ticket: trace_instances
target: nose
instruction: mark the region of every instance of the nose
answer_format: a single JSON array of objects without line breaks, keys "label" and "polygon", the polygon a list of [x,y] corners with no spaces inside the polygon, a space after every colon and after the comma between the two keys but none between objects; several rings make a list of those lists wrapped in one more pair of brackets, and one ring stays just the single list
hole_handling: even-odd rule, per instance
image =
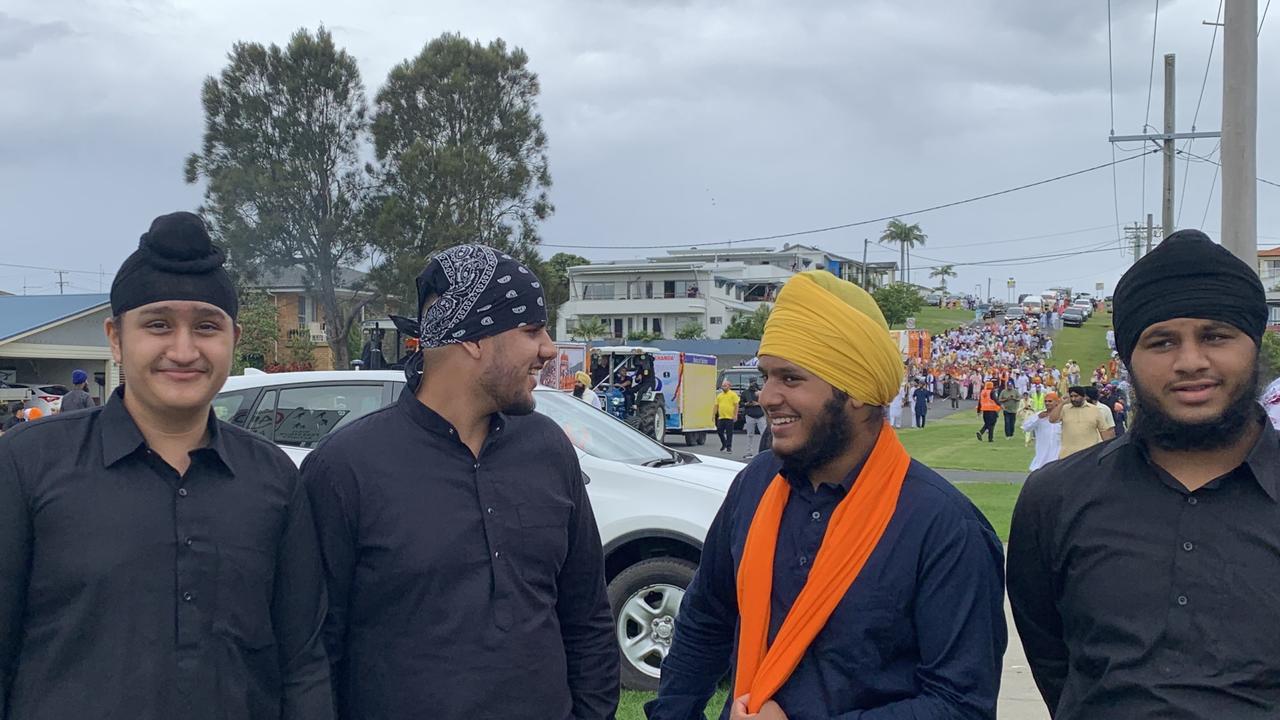
[{"label": "nose", "polygon": [[1209,369],[1210,365],[1208,357],[1199,341],[1195,340],[1179,343],[1174,360],[1173,368],[1177,373],[1194,375]]},{"label": "nose", "polygon": [[544,327],[539,336],[539,341],[538,356],[544,363],[556,357],[559,350]]},{"label": "nose", "polygon": [[175,364],[184,366],[196,363],[199,359],[200,353],[196,343],[193,330],[189,327],[180,327],[172,335],[172,342],[165,354],[168,359]]}]

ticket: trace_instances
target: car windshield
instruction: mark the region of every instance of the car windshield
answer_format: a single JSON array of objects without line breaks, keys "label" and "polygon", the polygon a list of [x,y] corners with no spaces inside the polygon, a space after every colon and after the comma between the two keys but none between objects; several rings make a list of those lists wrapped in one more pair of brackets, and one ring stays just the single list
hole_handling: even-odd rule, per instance
[{"label": "car windshield", "polygon": [[615,418],[565,393],[552,390],[538,390],[536,394],[537,411],[547,416],[560,425],[575,446],[592,457],[632,464],[650,464],[656,461],[669,461],[680,462],[680,456],[676,453]]}]

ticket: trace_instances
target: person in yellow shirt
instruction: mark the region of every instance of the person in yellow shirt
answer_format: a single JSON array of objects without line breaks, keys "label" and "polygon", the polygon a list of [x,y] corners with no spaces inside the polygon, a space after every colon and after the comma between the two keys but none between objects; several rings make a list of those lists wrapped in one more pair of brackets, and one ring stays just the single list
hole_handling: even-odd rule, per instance
[{"label": "person in yellow shirt", "polygon": [[1059,459],[1065,458],[1073,454],[1115,437],[1114,425],[1108,427],[1096,406],[1088,404],[1086,388],[1077,386],[1069,388],[1069,403],[1061,403],[1049,412],[1049,421],[1056,424],[1060,423],[1062,428]]},{"label": "person in yellow shirt", "polygon": [[731,452],[734,430],[734,426],[736,422],[740,400],[739,395],[733,390],[730,382],[726,379],[722,384],[721,390],[716,397],[716,425],[721,444],[720,451]]}]

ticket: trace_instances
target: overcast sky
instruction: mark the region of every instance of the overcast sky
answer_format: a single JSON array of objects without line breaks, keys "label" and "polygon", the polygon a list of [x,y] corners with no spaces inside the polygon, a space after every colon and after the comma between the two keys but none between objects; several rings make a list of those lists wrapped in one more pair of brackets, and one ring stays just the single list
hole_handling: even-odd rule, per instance
[{"label": "overcast sky", "polygon": [[[0,2],[0,262],[71,269],[69,291],[96,291],[129,252],[154,215],[199,206],[203,189],[183,183],[183,158],[200,146],[203,120],[198,94],[204,77],[218,73],[237,40],[284,44],[296,28],[326,26],[357,60],[371,97],[394,64],[416,54],[428,40],[448,30],[486,41],[499,37],[526,50],[542,85],[541,110],[549,140],[555,214],[543,227],[546,256],[565,248],[598,261],[665,253],[625,246],[688,245],[805,230],[896,214],[1013,187],[1111,161],[1106,2],[866,1],[558,0],[420,2],[71,0]],[[1148,157],[1145,178],[1141,158],[1116,167],[1117,193],[1109,169],[967,205],[908,217],[930,236],[915,267],[1024,257],[1116,244],[1116,216],[1123,225],[1160,213],[1160,157]],[[1150,123],[1162,125],[1162,53],[1178,53],[1178,130],[1189,130],[1208,59],[1217,0],[1160,2]],[[1147,113],[1154,1],[1112,0],[1115,131],[1140,133]],[[993,294],[1004,296],[1004,280],[1014,276],[1022,293],[1061,283],[1111,287],[1132,258],[1112,250],[1034,264],[959,266],[952,288],[971,289],[992,279]],[[1210,194],[1213,165],[1178,161],[1179,227],[1201,227],[1218,239],[1220,182]],[[1275,128],[1280,118],[1276,67],[1280,59],[1280,17],[1269,18],[1259,39],[1259,128]],[[865,238],[877,238],[883,222],[792,239],[860,259]],[[1222,36],[1219,32],[1196,128],[1216,131],[1220,125]],[[1280,245],[1280,187],[1258,185],[1260,245]],[[0,266],[0,290],[56,293],[53,272]],[[1280,142],[1274,133],[1259,132],[1258,174],[1280,183]],[[871,260],[895,260],[898,252],[872,244]],[[1190,151],[1207,156],[1216,142],[1199,140]],[[931,285],[923,269],[912,279]]]}]

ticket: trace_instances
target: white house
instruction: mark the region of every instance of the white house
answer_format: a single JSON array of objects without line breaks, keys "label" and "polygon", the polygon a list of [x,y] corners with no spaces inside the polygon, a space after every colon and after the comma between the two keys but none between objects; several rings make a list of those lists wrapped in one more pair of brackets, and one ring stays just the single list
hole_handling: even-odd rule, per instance
[{"label": "white house", "polygon": [[[763,304],[771,303],[786,280],[803,270],[824,269],[852,281],[859,281],[863,273],[862,264],[809,246],[789,245],[780,250],[756,247],[748,248],[670,251],[668,255],[633,261],[594,264],[569,268],[570,298],[559,310],[555,337],[567,340],[580,319],[598,319],[604,323],[613,339],[643,333],[671,339],[678,328],[688,322],[701,325],[709,339],[720,339],[726,327],[740,316],[752,313]],[[896,263],[868,264],[868,281],[874,287],[894,279]]]}]

